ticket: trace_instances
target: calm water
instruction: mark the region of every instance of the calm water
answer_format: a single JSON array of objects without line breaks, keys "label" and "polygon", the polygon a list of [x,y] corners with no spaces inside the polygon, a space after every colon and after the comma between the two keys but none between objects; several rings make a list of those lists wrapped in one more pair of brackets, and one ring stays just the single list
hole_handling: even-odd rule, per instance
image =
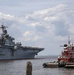
[{"label": "calm water", "polygon": [[31,75],[74,75],[74,69],[58,68],[43,68],[42,64],[45,62],[53,61],[57,60],[57,58],[51,57],[47,58],[49,57],[47,57],[43,59],[34,59],[22,60],[18,60],[4,61],[0,61],[0,75],[26,75],[26,64],[29,60],[30,61],[32,62],[33,70],[33,74]]}]

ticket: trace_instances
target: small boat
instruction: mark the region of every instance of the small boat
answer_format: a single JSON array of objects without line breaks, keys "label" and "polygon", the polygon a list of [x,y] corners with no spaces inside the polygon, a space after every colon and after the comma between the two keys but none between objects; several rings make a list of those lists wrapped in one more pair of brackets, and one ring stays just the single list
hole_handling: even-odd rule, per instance
[{"label": "small boat", "polygon": [[58,63],[56,62],[47,62],[43,64],[43,67],[46,68],[58,68]]}]

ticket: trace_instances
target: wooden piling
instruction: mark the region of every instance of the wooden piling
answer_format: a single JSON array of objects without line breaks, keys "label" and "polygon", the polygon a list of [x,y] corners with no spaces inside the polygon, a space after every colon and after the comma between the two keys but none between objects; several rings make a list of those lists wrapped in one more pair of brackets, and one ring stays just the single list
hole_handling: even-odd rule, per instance
[{"label": "wooden piling", "polygon": [[31,62],[27,62],[26,69],[26,75],[32,75],[32,63]]}]

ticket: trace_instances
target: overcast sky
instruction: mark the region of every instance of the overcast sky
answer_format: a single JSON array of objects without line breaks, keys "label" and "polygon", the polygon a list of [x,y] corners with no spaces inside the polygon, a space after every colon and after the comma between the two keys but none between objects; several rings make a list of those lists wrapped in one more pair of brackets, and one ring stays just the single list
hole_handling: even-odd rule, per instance
[{"label": "overcast sky", "polygon": [[60,55],[60,54],[63,49],[64,48],[60,48],[60,45],[62,45],[66,43],[67,43],[68,37],[69,35],[71,38],[72,43],[74,43],[74,0],[0,0],[0,26],[2,23],[6,26],[8,26],[8,31],[9,31],[8,33],[15,38],[15,42],[21,42],[23,45],[30,46],[42,47],[46,49],[38,54],[40,55]]}]

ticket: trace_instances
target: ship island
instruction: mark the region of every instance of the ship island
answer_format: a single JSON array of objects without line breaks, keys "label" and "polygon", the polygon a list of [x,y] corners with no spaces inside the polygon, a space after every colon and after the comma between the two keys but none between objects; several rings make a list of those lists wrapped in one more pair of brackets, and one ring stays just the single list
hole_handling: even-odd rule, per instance
[{"label": "ship island", "polygon": [[0,35],[0,60],[4,60],[15,59],[30,59],[35,58],[35,54],[36,56],[39,52],[44,50],[44,48],[35,47],[29,46],[21,46],[23,45],[19,42],[14,42],[15,38],[14,38],[8,34],[7,27],[5,25],[1,25],[0,28],[2,32]]}]

